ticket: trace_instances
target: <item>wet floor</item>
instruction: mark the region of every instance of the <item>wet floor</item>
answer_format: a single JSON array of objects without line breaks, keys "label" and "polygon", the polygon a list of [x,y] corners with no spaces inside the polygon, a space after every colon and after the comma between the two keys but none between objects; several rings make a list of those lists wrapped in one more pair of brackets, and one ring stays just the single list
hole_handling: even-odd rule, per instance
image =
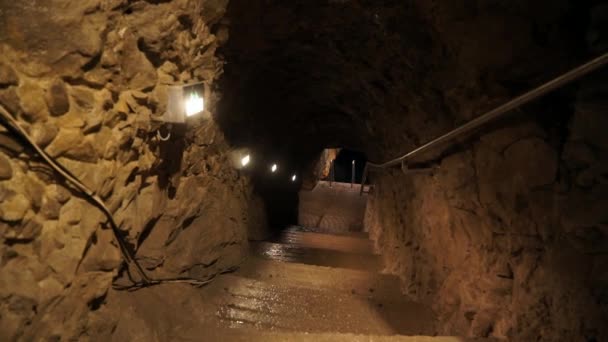
[{"label": "wet floor", "polygon": [[[293,226],[272,242],[251,243],[249,257],[237,272],[217,277],[215,281],[203,288],[196,288],[186,285],[165,285],[148,288],[133,293],[111,292],[109,300],[121,305],[121,322],[113,334],[114,340],[195,341],[350,341],[457,342],[465,339],[449,337],[433,337],[436,333],[436,320],[430,308],[408,300],[400,291],[398,277],[379,273],[382,267],[379,257],[375,255],[365,233],[331,229],[327,231],[319,227],[301,227]],[[356,213],[359,218],[359,211],[346,208],[334,212]],[[348,206],[358,202],[358,198],[342,203]],[[350,191],[350,196],[358,196],[356,192]],[[344,220],[355,221],[354,216]]]}]

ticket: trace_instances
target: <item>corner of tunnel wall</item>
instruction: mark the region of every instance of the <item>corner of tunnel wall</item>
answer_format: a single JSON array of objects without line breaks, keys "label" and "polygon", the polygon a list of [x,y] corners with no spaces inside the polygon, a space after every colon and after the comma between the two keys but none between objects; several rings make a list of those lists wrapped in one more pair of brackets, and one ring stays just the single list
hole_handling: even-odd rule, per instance
[{"label": "corner of tunnel wall", "polygon": [[432,304],[442,323],[442,334],[504,337],[522,341],[540,338],[547,341],[584,340],[590,337],[600,340],[608,339],[608,332],[603,322],[608,313],[606,302],[608,235],[606,229],[608,200],[605,175],[607,170],[608,141],[602,132],[608,125],[605,114],[608,104],[604,70],[582,82],[576,94],[566,129],[560,132],[530,120],[498,128],[482,136],[467,148],[444,158],[437,173],[426,175],[404,175],[398,172],[375,173],[374,190],[369,199],[364,223],[377,251],[381,252],[386,272],[399,276],[405,296]]},{"label": "corner of tunnel wall", "polygon": [[[216,50],[227,38],[227,28],[221,21],[227,2],[164,1],[159,3],[115,1],[74,1],[60,0],[31,7],[23,2],[4,3],[0,15],[0,103],[10,111],[35,142],[104,200],[148,275],[154,278],[186,277],[204,279],[239,264],[247,251],[247,235],[264,224],[264,219],[255,214],[262,209],[252,193],[250,180],[231,167],[228,161],[229,147],[218,127],[209,116],[188,119],[186,127],[176,129],[170,142],[161,142],[156,137],[157,126],[150,117],[162,114],[166,105],[166,85],[199,81],[211,86],[222,73],[223,62],[216,56]],[[122,259],[104,216],[79,193],[67,186],[19,139],[0,126],[0,340],[36,339],[42,337],[70,340],[111,332],[118,316],[107,312],[106,298],[111,284],[120,274]],[[213,91],[206,100],[208,112],[213,112],[220,95]]]}]

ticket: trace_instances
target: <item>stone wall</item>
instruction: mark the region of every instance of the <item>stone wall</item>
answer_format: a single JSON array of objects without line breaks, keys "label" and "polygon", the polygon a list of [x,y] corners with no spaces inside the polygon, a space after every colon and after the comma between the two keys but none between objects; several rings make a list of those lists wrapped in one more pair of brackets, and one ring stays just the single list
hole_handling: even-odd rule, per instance
[{"label": "stone wall", "polygon": [[[163,143],[155,136],[159,125],[150,119],[164,112],[167,85],[203,81],[210,90],[222,71],[223,63],[216,55],[216,50],[227,38],[227,30],[221,19],[228,1],[51,0],[47,1],[3,1],[0,7],[0,103],[8,109],[39,145],[103,199],[112,212],[125,238],[150,276],[156,278],[186,277],[203,279],[239,264],[247,245],[247,216],[260,208],[248,205],[257,202],[252,196],[249,179],[230,167],[228,160],[229,146],[211,117],[219,96],[211,90],[206,99],[207,111],[202,117],[189,118],[185,127],[174,128],[171,140]],[[103,317],[106,294],[113,281],[124,274],[121,270],[122,258],[104,216],[79,193],[68,186],[19,139],[0,127],[0,340],[30,340],[40,336],[65,340],[84,340],[102,331],[110,331],[116,322]]]},{"label": "stone wall", "polygon": [[607,179],[608,141],[606,137],[608,101],[607,72],[603,70],[583,79],[577,86],[542,100],[506,121],[487,129],[475,138],[440,158],[439,169],[431,173],[404,175],[397,169],[374,174],[375,187],[367,207],[365,223],[377,250],[382,253],[387,272],[400,275],[405,295],[433,304],[443,323],[442,334],[508,337],[515,341],[600,341],[608,339],[606,324],[607,305],[608,197]]}]

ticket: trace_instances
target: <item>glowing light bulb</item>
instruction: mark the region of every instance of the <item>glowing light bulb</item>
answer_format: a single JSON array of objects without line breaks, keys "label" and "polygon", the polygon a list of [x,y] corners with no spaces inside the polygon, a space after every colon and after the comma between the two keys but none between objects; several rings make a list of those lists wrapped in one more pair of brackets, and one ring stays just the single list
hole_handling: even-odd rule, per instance
[{"label": "glowing light bulb", "polygon": [[250,155],[247,155],[241,159],[241,164],[243,167],[249,164],[250,160]]},{"label": "glowing light bulb", "polygon": [[188,116],[189,117],[201,112],[204,110],[204,99],[197,94],[195,93],[191,93],[189,97],[186,99],[185,106],[186,116]]},{"label": "glowing light bulb", "polygon": [[276,172],[278,168],[277,164],[273,164],[271,167],[271,172],[274,173]]},{"label": "glowing light bulb", "polygon": [[295,182],[297,178],[298,177],[294,174],[291,179],[293,181],[291,182]]}]

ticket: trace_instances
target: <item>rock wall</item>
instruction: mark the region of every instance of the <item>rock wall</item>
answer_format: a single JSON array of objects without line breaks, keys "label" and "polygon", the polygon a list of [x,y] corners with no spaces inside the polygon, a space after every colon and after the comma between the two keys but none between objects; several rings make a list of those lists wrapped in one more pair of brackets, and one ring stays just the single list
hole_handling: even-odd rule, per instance
[{"label": "rock wall", "polygon": [[[608,91],[606,87],[607,71],[602,69],[571,87],[523,108],[519,114],[486,129],[438,158],[440,168],[431,173],[404,175],[397,169],[373,175],[374,187],[367,209],[365,223],[378,251],[382,253],[387,272],[399,275],[406,295],[432,304],[444,324],[441,333],[505,337],[518,341],[600,341],[608,339],[606,294],[608,267],[606,256],[608,249],[608,191],[606,179],[607,141],[605,134]],[[456,124],[505,100],[504,86],[479,88],[485,77],[479,75],[478,64],[463,64],[460,72],[469,73],[471,83],[440,83],[441,93],[436,113],[458,113]],[[393,146],[413,146],[449,129],[443,117],[427,113],[423,107],[410,108],[411,118],[418,120],[403,130],[392,129],[388,123],[384,129],[387,155],[394,155]],[[468,53],[467,59],[487,62],[496,52],[498,57],[514,48],[508,44],[504,50],[479,52],[463,41],[462,52]],[[596,43],[601,36],[592,27],[587,35]],[[596,18],[606,10],[598,5],[589,17]],[[451,15],[438,16],[434,20],[446,22]],[[493,68],[501,63],[492,59],[486,68]],[[410,133],[408,139],[398,139],[405,131]],[[606,48],[590,48],[596,54]],[[518,71],[511,65],[510,74]]]},{"label": "rock wall", "polygon": [[[209,90],[222,72],[223,63],[216,55],[216,50],[227,38],[227,29],[221,20],[228,0],[201,1],[187,0],[159,1],[105,0],[52,0],[48,1],[3,1],[0,5],[0,103],[9,110],[39,145],[103,199],[113,213],[121,231],[151,278],[187,277],[203,279],[237,265],[247,247],[247,216],[260,208],[254,206],[249,179],[230,167],[228,160],[229,146],[211,117],[219,96],[211,90],[206,98],[207,112],[201,117],[189,118],[185,127],[175,127],[170,142],[160,142],[155,134],[160,126],[151,119],[165,111],[167,85],[203,81]],[[103,215],[81,194],[67,186],[28,146],[0,126],[0,340],[31,340],[40,337],[68,340],[85,340],[103,331],[111,331],[116,322],[101,314],[107,309],[106,292],[117,277],[123,277],[121,255]]]}]

